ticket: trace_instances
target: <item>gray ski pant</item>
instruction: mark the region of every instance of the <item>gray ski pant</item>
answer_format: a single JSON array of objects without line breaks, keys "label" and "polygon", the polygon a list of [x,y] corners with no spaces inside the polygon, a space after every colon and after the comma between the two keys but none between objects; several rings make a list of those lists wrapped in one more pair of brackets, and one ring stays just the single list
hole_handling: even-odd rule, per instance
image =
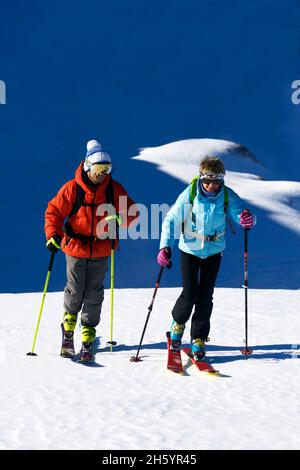
[{"label": "gray ski pant", "polygon": [[94,258],[78,258],[66,255],[67,269],[67,283],[64,292],[64,308],[66,312],[77,315],[82,308],[81,321],[82,325],[97,327],[100,319],[102,303],[104,298],[104,280],[107,269],[108,261],[108,257]]}]

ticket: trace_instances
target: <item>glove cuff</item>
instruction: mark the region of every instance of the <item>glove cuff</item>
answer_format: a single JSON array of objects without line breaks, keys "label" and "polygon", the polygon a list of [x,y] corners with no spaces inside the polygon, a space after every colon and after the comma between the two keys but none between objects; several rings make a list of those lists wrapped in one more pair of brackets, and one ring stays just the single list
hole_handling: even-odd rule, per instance
[{"label": "glove cuff", "polygon": [[60,245],[59,242],[56,241],[55,236],[51,237],[47,242],[46,244],[47,248],[51,243],[58,251],[60,249]]}]

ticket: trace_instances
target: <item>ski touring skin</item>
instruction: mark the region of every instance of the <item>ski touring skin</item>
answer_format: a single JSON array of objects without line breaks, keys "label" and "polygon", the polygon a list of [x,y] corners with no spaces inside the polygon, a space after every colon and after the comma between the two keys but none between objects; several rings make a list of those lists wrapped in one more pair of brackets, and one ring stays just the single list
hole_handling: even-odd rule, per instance
[{"label": "ski touring skin", "polygon": [[191,360],[200,372],[203,372],[209,375],[218,376],[220,375],[219,371],[215,369],[214,368],[207,360],[203,360],[199,361],[195,360],[192,353],[191,348],[185,347],[181,348],[181,349]]},{"label": "ski touring skin", "polygon": [[167,365],[167,369],[175,373],[182,374],[184,373],[181,356],[181,352],[179,351],[173,351],[170,349],[171,343],[170,332],[166,333],[167,338],[168,352]]}]

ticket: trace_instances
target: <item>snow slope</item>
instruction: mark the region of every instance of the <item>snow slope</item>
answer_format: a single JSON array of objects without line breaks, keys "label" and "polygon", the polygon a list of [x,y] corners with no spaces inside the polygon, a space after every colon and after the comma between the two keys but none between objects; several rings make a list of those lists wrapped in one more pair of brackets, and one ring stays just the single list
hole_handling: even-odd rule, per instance
[{"label": "snow slope", "polygon": [[[222,158],[227,169],[226,178],[226,184],[236,191],[240,196],[251,204],[264,210],[269,218],[300,235],[300,182],[276,180],[274,174],[261,165],[253,154],[245,147],[236,143],[217,139],[191,139],[172,143],[157,147],[141,149],[140,154],[132,158],[157,165],[158,169],[188,184],[194,175],[198,174],[199,163],[206,155],[215,155]],[[291,198],[295,199],[293,204]]]},{"label": "snow slope", "polygon": [[[250,342],[254,347],[254,355],[247,360],[239,353],[244,333],[243,311],[244,289],[216,289],[214,311],[208,353],[224,376],[219,378],[202,375],[188,364],[182,377],[166,370],[166,351],[165,334],[170,322],[170,311],[179,293],[177,288],[160,288],[147,329],[141,354],[144,362],[132,363],[128,360],[136,352],[152,295],[153,289],[117,290],[115,294],[115,339],[118,343],[113,353],[109,352],[105,344],[109,337],[109,292],[106,291],[101,325],[98,329],[97,367],[86,367],[59,357],[62,293],[51,293],[47,295],[36,347],[37,357],[28,357],[42,294],[0,294],[1,319],[2,341],[1,345],[0,368],[2,381],[1,394],[1,412],[0,449],[263,449],[299,449],[300,438],[299,361],[300,356],[299,341],[300,320],[298,316],[300,291],[272,290],[249,290]],[[184,339],[188,343],[189,333],[187,328]],[[77,350],[80,336],[76,330]]]}]

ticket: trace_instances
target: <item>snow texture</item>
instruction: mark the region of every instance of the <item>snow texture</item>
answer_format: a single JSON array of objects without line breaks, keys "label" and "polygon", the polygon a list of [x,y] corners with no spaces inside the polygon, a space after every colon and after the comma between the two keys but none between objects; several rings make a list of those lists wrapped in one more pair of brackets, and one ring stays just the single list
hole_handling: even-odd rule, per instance
[{"label": "snow texture", "polygon": [[[181,290],[177,288],[159,288],[141,352],[142,362],[132,363],[129,358],[136,353],[152,295],[153,289],[137,289],[115,290],[115,321],[114,338],[118,343],[112,354],[106,345],[109,338],[109,292],[106,291],[101,325],[98,329],[96,367],[87,367],[59,357],[63,293],[48,293],[46,300],[35,350],[37,357],[30,357],[25,354],[31,350],[32,339],[42,294],[0,294],[1,311],[8,313],[2,317],[1,372],[1,416],[0,449],[158,449],[298,449],[300,440],[299,405],[300,355],[299,336],[300,320],[298,315],[300,296],[299,291],[275,290],[249,290],[249,340],[254,349],[253,355],[248,359],[241,355],[244,333],[244,289],[216,289],[210,342],[208,346],[208,356],[224,376],[212,377],[202,374],[184,358],[185,376],[179,376],[166,370],[167,352],[165,334],[171,322],[170,311]],[[75,345],[80,348],[80,334],[77,328]],[[189,343],[189,328],[184,335],[184,343]]]}]

